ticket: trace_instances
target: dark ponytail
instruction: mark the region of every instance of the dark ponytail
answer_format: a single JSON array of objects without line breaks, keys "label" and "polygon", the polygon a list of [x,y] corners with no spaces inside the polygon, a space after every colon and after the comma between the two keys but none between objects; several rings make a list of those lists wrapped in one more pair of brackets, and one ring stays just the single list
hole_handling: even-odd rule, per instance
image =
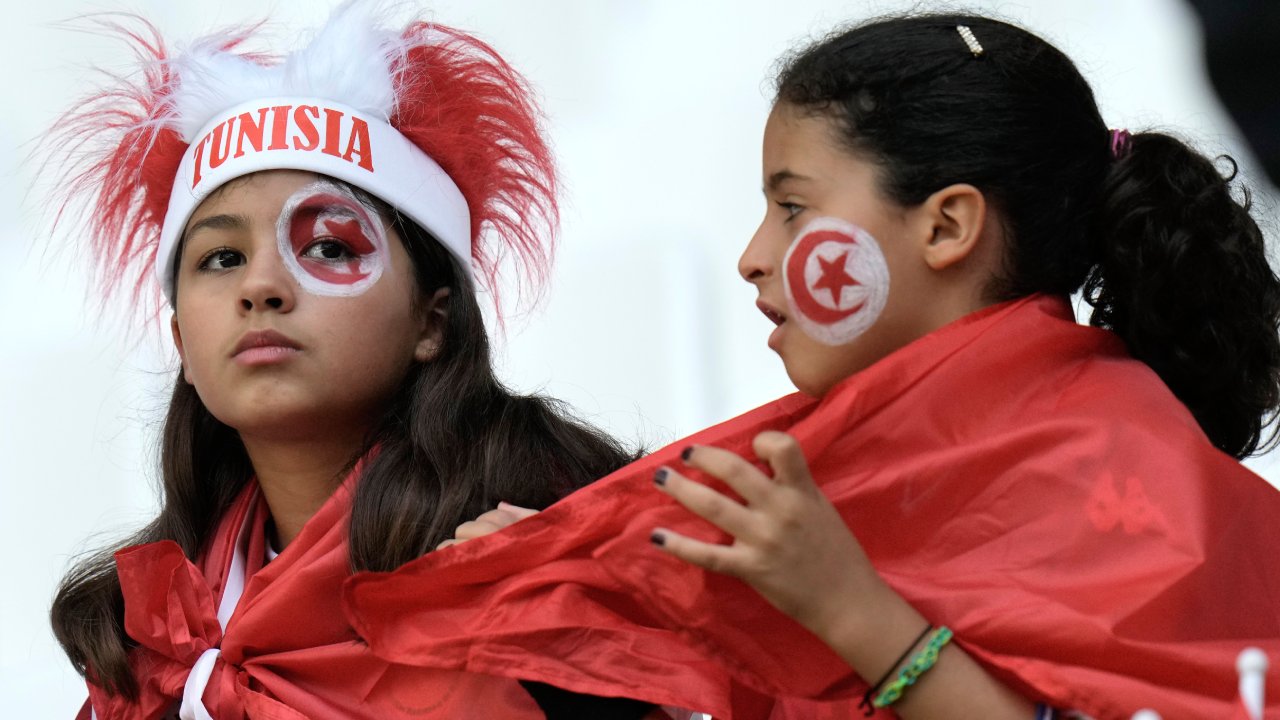
[{"label": "dark ponytail", "polygon": [[1250,215],[1247,190],[1242,204],[1232,197],[1230,185],[1210,161],[1174,138],[1154,132],[1133,136],[1131,154],[1116,162],[1106,178],[1098,225],[1107,238],[1100,261],[1086,282],[1086,296],[1094,307],[1092,324],[1114,330],[1125,339],[1132,354],[1152,367],[1192,412],[1216,446],[1240,458],[1263,446],[1264,421],[1280,400],[1276,377],[1280,354],[1275,322],[1280,312],[1280,286],[1267,260],[1264,237]]},{"label": "dark ponytail", "polygon": [[[1225,178],[1208,159],[1168,135],[1140,132],[1116,160],[1093,93],[1070,59],[1041,38],[1007,23],[964,15],[921,15],[876,20],[832,35],[786,59],[777,79],[777,102],[834,119],[849,150],[881,165],[881,190],[893,201],[910,208],[950,184],[967,183],[979,188],[1002,214],[1008,243],[1003,271],[987,288],[991,300],[1006,300],[1038,292],[1065,295],[1081,290],[1095,309],[1091,323],[1119,333],[1134,356],[1152,367],[1191,411],[1215,446],[1240,458],[1270,444],[1275,410],[1280,401],[1280,283],[1268,264],[1262,233],[1250,215],[1247,193],[1238,201],[1231,191],[1235,173]],[[974,56],[955,28],[968,25],[984,49]]]}]

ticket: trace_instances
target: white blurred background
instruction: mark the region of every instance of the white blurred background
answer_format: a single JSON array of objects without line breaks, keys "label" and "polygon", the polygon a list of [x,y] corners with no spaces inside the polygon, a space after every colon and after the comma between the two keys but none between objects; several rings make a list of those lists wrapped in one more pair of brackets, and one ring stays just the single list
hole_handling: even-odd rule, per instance
[{"label": "white blurred background", "polygon": [[[510,317],[498,345],[503,378],[518,389],[547,391],[623,438],[660,445],[792,391],[781,364],[763,343],[772,326],[754,307],[754,291],[736,275],[735,262],[763,212],[759,173],[760,136],[769,105],[769,70],[781,52],[840,23],[909,7],[895,2],[602,0],[440,0],[428,4],[436,20],[468,30],[489,41],[540,88],[567,188],[561,249],[553,283],[537,310]],[[81,0],[3,1],[6,37],[0,48],[0,212],[10,219],[0,227],[0,483],[0,718],[72,718],[84,698],[83,686],[55,645],[46,620],[54,585],[75,554],[103,543],[142,523],[153,511],[155,440],[175,362],[169,343],[158,332],[126,334],[118,317],[98,315],[89,296],[78,246],[51,243],[27,156],[33,140],[72,100],[89,90],[88,64],[124,70],[129,58],[113,41],[69,31],[58,24],[90,11],[133,9],[156,23],[172,41],[190,38],[211,26],[270,17],[287,36],[321,22],[331,4],[324,0],[221,0],[209,3],[168,0],[92,3]],[[1202,68],[1197,21],[1181,0],[1026,0],[1022,2],[969,2],[965,7],[1018,21],[1063,48],[1089,77],[1112,127],[1178,129],[1212,153],[1227,151],[1251,165],[1238,133],[1215,101]],[[1275,482],[1280,472],[1265,456],[1249,464]]]}]

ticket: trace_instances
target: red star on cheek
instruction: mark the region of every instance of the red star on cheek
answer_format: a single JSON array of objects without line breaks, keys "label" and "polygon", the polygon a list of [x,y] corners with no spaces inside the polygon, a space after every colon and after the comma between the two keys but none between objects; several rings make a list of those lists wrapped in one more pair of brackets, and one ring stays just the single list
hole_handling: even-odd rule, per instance
[{"label": "red star on cheek", "polygon": [[848,253],[847,251],[834,259],[829,261],[818,255],[818,259],[823,274],[813,286],[813,290],[826,289],[832,293],[833,301],[838,308],[841,303],[842,291],[844,287],[861,285],[855,279],[846,272],[845,267]]}]

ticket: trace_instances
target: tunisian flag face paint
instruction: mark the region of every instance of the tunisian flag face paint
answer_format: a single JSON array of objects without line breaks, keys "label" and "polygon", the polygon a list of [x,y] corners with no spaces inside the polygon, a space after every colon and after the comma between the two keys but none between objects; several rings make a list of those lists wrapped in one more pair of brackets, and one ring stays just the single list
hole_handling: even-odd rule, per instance
[{"label": "tunisian flag face paint", "polygon": [[889,270],[883,254],[874,238],[862,228],[837,218],[823,217],[811,221],[792,244],[784,259],[784,285],[791,316],[806,334],[824,345],[837,346],[849,343],[868,329],[883,311],[889,292]]},{"label": "tunisian flag face paint", "polygon": [[277,221],[278,248],[286,266],[305,290],[316,295],[353,296],[363,293],[377,281],[390,262],[387,236],[375,209],[342,185],[328,180],[319,180],[298,190],[286,202]]}]

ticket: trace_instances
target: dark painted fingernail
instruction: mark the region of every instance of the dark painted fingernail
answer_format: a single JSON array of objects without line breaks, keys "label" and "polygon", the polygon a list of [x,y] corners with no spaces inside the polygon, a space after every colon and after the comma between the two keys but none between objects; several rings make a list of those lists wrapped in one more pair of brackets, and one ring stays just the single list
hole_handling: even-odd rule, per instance
[{"label": "dark painted fingernail", "polygon": [[654,473],[654,483],[659,486],[664,486],[667,480],[669,472],[666,468],[661,468]]},{"label": "dark painted fingernail", "polygon": [[691,456],[694,450],[694,446],[689,446],[682,451],[681,456],[682,461],[687,462]]},{"label": "dark painted fingernail", "polygon": [[665,543],[665,536],[661,532],[655,531],[651,533],[650,538],[651,543],[657,546],[663,546]]}]

